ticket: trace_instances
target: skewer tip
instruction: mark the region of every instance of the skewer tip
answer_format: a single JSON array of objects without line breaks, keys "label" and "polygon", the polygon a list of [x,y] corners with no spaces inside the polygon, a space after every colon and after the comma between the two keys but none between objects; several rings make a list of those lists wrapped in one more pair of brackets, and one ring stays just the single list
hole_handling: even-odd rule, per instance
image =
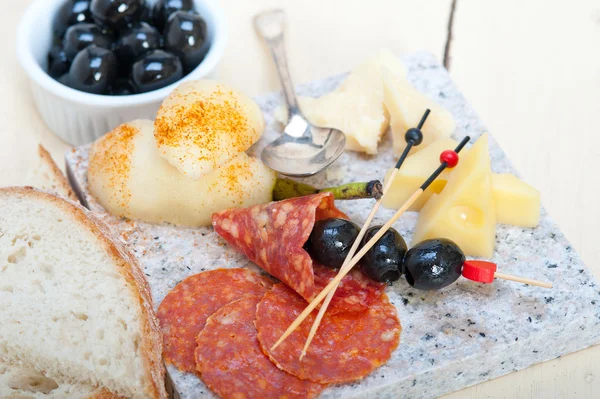
[{"label": "skewer tip", "polygon": [[553,284],[549,282],[537,282],[539,283],[534,285],[544,288],[548,288],[549,289],[553,288]]},{"label": "skewer tip", "polygon": [[430,109],[426,109],[426,110],[423,115],[417,127],[417,129],[422,129],[422,128],[430,113],[431,112]]}]

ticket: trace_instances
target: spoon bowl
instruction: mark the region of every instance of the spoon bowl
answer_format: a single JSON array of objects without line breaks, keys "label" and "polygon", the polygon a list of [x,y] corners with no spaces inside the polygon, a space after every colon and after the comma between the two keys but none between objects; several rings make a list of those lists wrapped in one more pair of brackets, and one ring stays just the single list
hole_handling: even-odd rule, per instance
[{"label": "spoon bowl", "polygon": [[[321,172],[334,162],[344,151],[346,139],[343,133],[337,129],[323,128],[312,125],[299,115],[294,115],[290,120],[283,133],[280,137],[266,146],[261,153],[261,157],[264,163],[271,168],[286,176],[306,177]],[[290,134],[295,126],[305,126],[301,135]]]},{"label": "spoon bowl", "polygon": [[340,130],[312,125],[304,116],[299,107],[288,68],[284,45],[284,24],[285,16],[282,10],[277,9],[258,14],[254,19],[255,27],[260,36],[264,39],[272,53],[282,85],[284,96],[287,104],[289,119],[282,135],[263,149],[261,156],[264,163],[272,169],[284,175],[296,177],[307,177],[320,172],[336,161],[343,152],[346,140],[345,136]]}]

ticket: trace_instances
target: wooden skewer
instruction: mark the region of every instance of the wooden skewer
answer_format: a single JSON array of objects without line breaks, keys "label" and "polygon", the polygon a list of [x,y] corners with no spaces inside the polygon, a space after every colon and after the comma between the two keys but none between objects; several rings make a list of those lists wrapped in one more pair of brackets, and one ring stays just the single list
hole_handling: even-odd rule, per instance
[{"label": "wooden skewer", "polygon": [[496,278],[513,281],[540,287],[547,288],[553,288],[552,283],[535,280],[518,276],[495,272],[494,277]]},{"label": "wooden skewer", "polygon": [[466,260],[463,265],[462,272],[463,277],[473,281],[488,284],[493,283],[495,278],[508,280],[545,288],[551,288],[553,287],[552,283],[535,280],[519,276],[510,275],[497,272],[497,265],[492,262],[480,260]]},{"label": "wooden skewer", "polygon": [[[353,256],[358,248],[375,215],[381,204],[381,199],[378,199],[367,218],[355,240],[340,270],[341,271],[347,269]],[[299,359],[302,360],[306,353],[317,331],[323,317],[332,299],[339,284],[336,284],[333,288],[327,295],[312,326]],[[394,169],[390,178],[390,180],[384,189],[384,195],[390,183],[395,177],[398,170]]]},{"label": "wooden skewer", "polygon": [[328,294],[331,290],[339,284],[339,283],[367,252],[391,227],[402,215],[423,193],[423,189],[419,188],[382,228],[379,230],[351,260],[347,265],[345,269],[340,269],[338,274],[317,296],[305,309],[288,328],[275,344],[271,348],[272,351],[278,347],[306,318]]},{"label": "wooden skewer", "polygon": [[[338,285],[341,280],[359,261],[366,253],[391,227],[422,194],[437,177],[445,170],[448,165],[444,161],[436,170],[422,185],[418,190],[414,192],[411,196],[386,224],[383,225],[378,231],[349,262],[345,269],[340,269],[338,274],[317,296],[294,321],[271,348],[271,351],[275,350],[308,316],[329,293],[333,289]],[[456,153],[460,152],[470,139],[467,135],[455,149]]]},{"label": "wooden skewer", "polygon": [[[355,240],[345,260],[340,269],[340,271],[347,269],[363,238],[378,210],[385,195],[393,183],[401,166],[408,155],[412,147],[421,143],[422,137],[421,133],[421,139],[417,142],[412,139],[407,139],[407,144],[388,180],[383,189],[383,193],[381,198],[377,200],[372,209]],[[334,295],[339,284],[336,284],[332,290],[327,295],[312,326],[299,359],[302,360],[306,353],[318,329],[326,311]],[[422,128],[431,110],[427,109],[421,119],[417,127],[418,131]]]}]

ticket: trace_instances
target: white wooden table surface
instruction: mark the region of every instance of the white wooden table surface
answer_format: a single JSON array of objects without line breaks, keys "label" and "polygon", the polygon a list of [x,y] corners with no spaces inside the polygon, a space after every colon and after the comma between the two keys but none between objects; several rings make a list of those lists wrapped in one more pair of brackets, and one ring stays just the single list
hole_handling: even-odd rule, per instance
[{"label": "white wooden table surface", "polygon": [[[250,20],[255,13],[268,7],[283,7],[288,13],[288,50],[294,80],[299,83],[349,70],[380,47],[386,47],[399,54],[419,50],[428,50],[444,60],[460,89],[465,93],[526,180],[541,190],[544,204],[595,274],[600,278],[600,251],[598,247],[600,216],[599,204],[600,131],[600,0],[509,0],[497,1],[465,0],[302,0],[221,0],[229,20],[230,39],[225,56],[217,72],[218,78],[252,95],[279,89],[271,61],[253,32]],[[34,107],[25,75],[20,71],[15,54],[15,26],[30,0],[0,0],[2,15],[0,33],[0,185],[20,184],[27,171],[38,142],[43,143],[61,164],[67,145],[51,135],[40,119]],[[595,347],[446,396],[452,398],[600,398],[600,347]]]}]

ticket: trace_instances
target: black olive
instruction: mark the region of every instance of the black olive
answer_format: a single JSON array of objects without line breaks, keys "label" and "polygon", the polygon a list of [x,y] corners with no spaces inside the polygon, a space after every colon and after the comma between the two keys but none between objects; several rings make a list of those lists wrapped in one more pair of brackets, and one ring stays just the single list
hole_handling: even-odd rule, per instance
[{"label": "black olive", "polygon": [[117,67],[117,61],[115,55],[109,50],[94,46],[90,46],[78,53],[74,59],[69,72],[66,84],[70,87],[85,92],[97,94],[105,94],[115,78]]},{"label": "black olive", "polygon": [[341,267],[349,252],[360,230],[358,226],[352,222],[341,218],[330,218],[317,221],[306,244],[306,249],[313,259],[324,266],[335,268]]},{"label": "black olive", "polygon": [[204,58],[210,46],[207,35],[207,28],[206,23],[201,16],[189,12],[181,11],[177,11],[169,17],[165,31],[165,49],[179,57],[184,68],[186,74],[196,68]]},{"label": "black olive", "polygon": [[150,25],[155,26],[154,15],[153,9],[148,3],[144,3],[141,12],[140,10],[139,20],[140,22],[144,22],[149,24]]},{"label": "black olive", "polygon": [[60,43],[54,43],[48,55],[48,74],[54,78],[57,78],[65,74],[69,71],[70,62],[65,52]]},{"label": "black olive", "polygon": [[452,241],[447,239],[429,239],[421,242],[412,247],[406,254],[404,258],[403,266],[407,281],[410,285],[418,289],[431,290],[441,289],[455,282],[461,275],[463,265],[465,261],[465,256],[461,249]]},{"label": "black olive", "polygon": [[194,3],[193,0],[159,0],[156,4],[154,10],[154,17],[155,25],[158,29],[162,31],[166,25],[168,20],[172,13],[179,11],[193,11],[194,7]]},{"label": "black olive", "polygon": [[66,86],[69,86],[68,80],[69,78],[69,74],[67,73],[61,76],[57,79],[60,83]]},{"label": "black olive", "polygon": [[58,38],[62,38],[68,28],[73,25],[79,23],[92,22],[92,17],[90,9],[90,0],[67,0],[59,9],[53,21],[53,34]]},{"label": "black olive", "polygon": [[63,48],[69,60],[71,60],[82,50],[91,45],[107,49],[111,48],[113,43],[111,35],[109,35],[99,27],[91,23],[84,23],[72,26],[67,29],[63,41]]},{"label": "black olive", "polygon": [[161,47],[161,34],[153,27],[144,22],[134,25],[126,29],[122,34],[115,46],[115,53],[121,65],[129,67],[143,55],[151,51]]},{"label": "black olive", "polygon": [[135,63],[132,68],[131,78],[134,89],[139,93],[143,93],[159,89],[169,85],[177,81],[183,77],[183,70],[180,61],[176,56],[161,50],[154,50]]},{"label": "black olive", "polygon": [[[402,236],[392,227],[372,246],[361,259],[359,263],[363,273],[372,279],[379,282],[390,282],[398,280],[402,273],[402,262],[407,250],[407,246]],[[372,239],[382,226],[375,226],[368,229],[361,243],[361,247],[365,245],[368,241]]]},{"label": "black olive", "polygon": [[107,94],[116,96],[129,95],[137,94],[128,79],[121,78],[117,78],[110,87]]},{"label": "black olive", "polygon": [[138,21],[144,7],[144,0],[91,0],[91,5],[90,7],[93,18],[100,25],[105,26],[117,30],[125,27],[129,24]]}]

